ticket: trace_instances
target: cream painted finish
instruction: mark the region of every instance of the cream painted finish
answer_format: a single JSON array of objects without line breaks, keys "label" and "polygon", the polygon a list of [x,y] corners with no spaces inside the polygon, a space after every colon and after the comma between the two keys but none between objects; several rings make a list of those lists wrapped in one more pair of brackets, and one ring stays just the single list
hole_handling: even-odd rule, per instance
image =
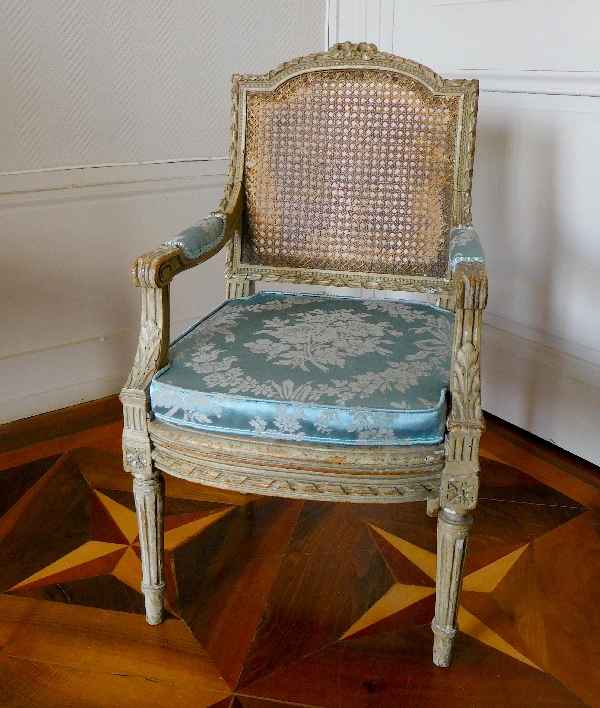
[{"label": "cream painted finish", "polygon": [[600,49],[596,29],[600,23],[600,4],[586,0],[480,0],[476,2],[429,0],[330,0],[329,41],[366,39],[389,51],[417,58],[443,75],[480,79],[480,96],[474,176],[473,219],[484,246],[491,287],[488,307],[484,316],[483,408],[596,464],[600,464],[600,438],[597,433],[597,412],[600,407],[600,282],[597,273],[600,260],[600,200]]}]

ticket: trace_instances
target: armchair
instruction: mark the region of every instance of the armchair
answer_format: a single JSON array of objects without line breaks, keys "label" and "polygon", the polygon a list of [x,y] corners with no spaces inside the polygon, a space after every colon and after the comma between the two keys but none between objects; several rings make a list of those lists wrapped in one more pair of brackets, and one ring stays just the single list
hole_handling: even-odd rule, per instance
[{"label": "armchair", "polygon": [[[454,637],[468,533],[478,493],[478,443],[484,426],[481,408],[479,358],[482,311],[486,304],[487,286],[482,249],[471,225],[470,196],[478,87],[476,81],[444,80],[420,64],[377,51],[374,45],[344,43],[325,52],[286,63],[264,76],[234,76],[229,182],[219,211],[136,261],[132,278],[142,293],[142,325],[134,366],[121,395],[124,411],[123,455],[125,468],[133,475],[148,623],[160,624],[163,610],[163,473],[226,489],[302,499],[385,504],[424,500],[430,515],[439,514],[433,661],[447,667]],[[226,301],[169,346],[169,284],[176,274],[208,259],[226,245]],[[256,281],[434,293],[438,304],[253,291]]]}]

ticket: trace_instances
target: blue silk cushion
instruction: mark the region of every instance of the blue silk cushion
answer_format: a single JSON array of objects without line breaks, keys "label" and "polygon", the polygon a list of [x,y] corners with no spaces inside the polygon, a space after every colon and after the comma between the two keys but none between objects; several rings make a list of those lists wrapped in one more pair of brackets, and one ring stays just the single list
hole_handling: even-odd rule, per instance
[{"label": "blue silk cushion", "polygon": [[255,437],[343,445],[403,445],[440,443],[444,435],[454,319],[453,313],[423,303],[263,292],[254,296],[226,301],[175,341],[170,348],[169,365],[155,375],[150,391],[152,409],[157,420],[201,430]]}]

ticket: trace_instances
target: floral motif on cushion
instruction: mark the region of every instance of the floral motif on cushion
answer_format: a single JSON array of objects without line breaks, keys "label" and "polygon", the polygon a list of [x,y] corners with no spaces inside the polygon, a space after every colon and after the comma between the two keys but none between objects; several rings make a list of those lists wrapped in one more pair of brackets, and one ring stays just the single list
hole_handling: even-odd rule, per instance
[{"label": "floral motif on cushion", "polygon": [[175,424],[233,434],[329,444],[435,444],[443,439],[445,420],[445,393],[448,387],[454,319],[452,313],[423,303],[267,293],[260,293],[250,297],[227,301],[177,340],[170,349],[170,365],[156,375],[151,387],[152,410],[158,419]]}]

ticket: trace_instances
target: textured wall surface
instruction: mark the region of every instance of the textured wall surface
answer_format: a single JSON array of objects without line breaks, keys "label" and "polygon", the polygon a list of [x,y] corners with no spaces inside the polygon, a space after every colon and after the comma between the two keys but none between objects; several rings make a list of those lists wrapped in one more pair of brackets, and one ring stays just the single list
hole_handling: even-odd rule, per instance
[{"label": "textured wall surface", "polygon": [[[229,146],[231,73],[264,73],[286,60],[325,48],[326,0],[3,0],[0,4],[0,232],[4,274],[0,302],[0,422],[22,418],[118,392],[133,362],[139,329],[140,295],[130,282],[130,267],[135,257],[173,237],[219,206],[228,168],[227,159],[192,160],[227,155]],[[178,277],[173,287],[173,336],[213,307],[224,297],[224,256],[222,252],[202,266]]]},{"label": "textured wall surface", "polygon": [[230,77],[232,73],[263,73],[283,60],[324,48],[325,0],[132,0],[3,0],[0,15],[0,172],[62,166],[99,164],[227,155],[228,140]]}]

